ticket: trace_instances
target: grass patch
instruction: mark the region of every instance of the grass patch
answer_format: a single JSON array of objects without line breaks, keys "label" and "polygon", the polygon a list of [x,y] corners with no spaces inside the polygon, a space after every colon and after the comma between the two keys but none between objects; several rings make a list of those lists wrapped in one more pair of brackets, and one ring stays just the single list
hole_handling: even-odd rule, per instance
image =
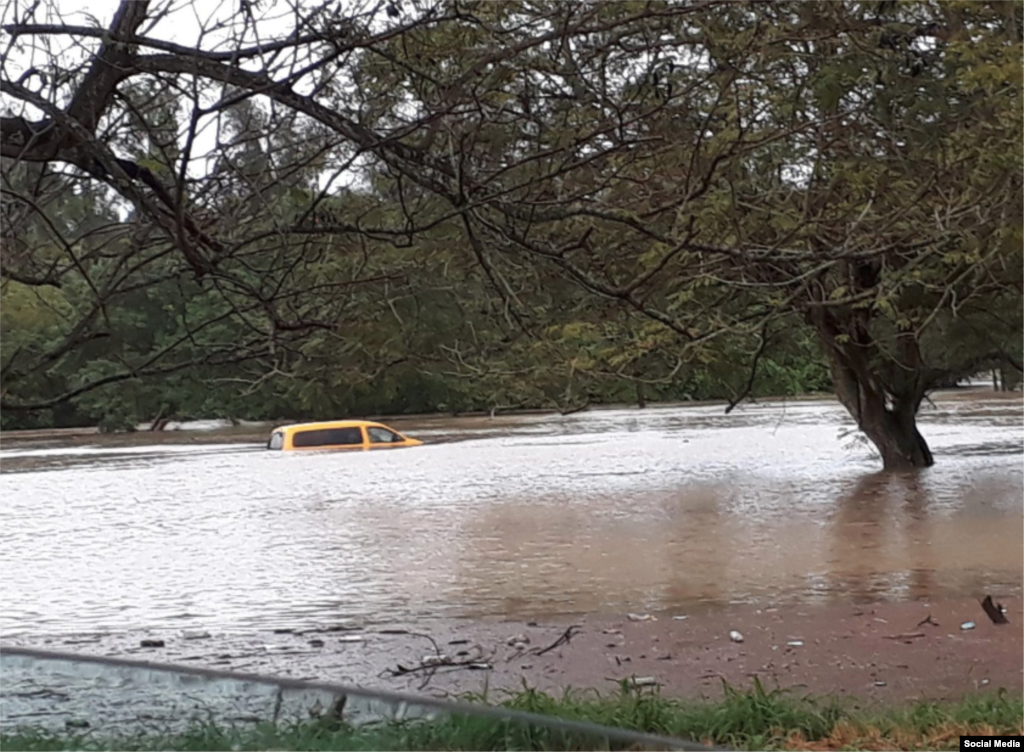
[{"label": "grass patch", "polygon": [[[799,697],[782,690],[766,690],[756,681],[751,689],[740,691],[727,686],[724,700],[711,703],[696,703],[666,698],[655,692],[623,689],[617,694],[603,697],[594,692],[570,692],[558,698],[528,688],[501,703],[503,707],[676,737],[737,749],[831,750],[836,749],[956,749],[960,734],[1024,734],[1024,702],[1003,692],[971,697],[955,704],[918,703],[901,709],[870,712],[849,711],[837,700]],[[58,734],[36,731],[0,735],[0,748],[7,750],[475,750],[578,750],[610,748],[606,739],[589,735],[471,716],[451,716],[433,722],[413,721],[358,728],[332,726],[316,721],[293,724],[234,726],[198,721],[184,733],[104,736],[99,729]],[[468,700],[482,701],[488,698],[469,695]]]}]

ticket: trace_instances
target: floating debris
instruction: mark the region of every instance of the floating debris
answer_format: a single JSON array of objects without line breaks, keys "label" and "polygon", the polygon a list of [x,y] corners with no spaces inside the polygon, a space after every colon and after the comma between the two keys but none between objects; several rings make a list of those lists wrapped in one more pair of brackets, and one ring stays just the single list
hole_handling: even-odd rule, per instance
[{"label": "floating debris", "polygon": [[885,681],[878,680],[880,681],[875,681],[874,684],[877,687],[883,687],[888,685]]},{"label": "floating debris", "polygon": [[620,629],[610,628],[612,629],[606,629],[602,630],[602,634],[615,635],[622,635],[622,631]]},{"label": "floating debris", "polygon": [[960,625],[960,629],[963,631],[971,630],[975,628],[976,624],[972,621],[966,621]]},{"label": "floating debris", "polygon": [[886,639],[898,640],[903,641],[909,644],[911,640],[926,637],[926,634],[922,632],[914,632],[912,633],[903,633],[895,635],[884,635],[883,638]]},{"label": "floating debris", "polygon": [[323,647],[325,643],[322,639],[312,639],[307,643],[312,647],[318,648]]},{"label": "floating debris", "polygon": [[165,647],[165,641],[161,639],[143,639],[140,643],[140,647],[145,648],[160,648]]},{"label": "floating debris", "polygon": [[340,642],[345,643],[353,643],[364,642],[366,638],[361,635],[346,635],[338,638]]},{"label": "floating debris", "polygon": [[91,726],[90,722],[86,720],[76,719],[69,719],[65,721],[65,727],[69,729],[75,729],[88,728]]},{"label": "floating debris", "polygon": [[642,614],[628,613],[627,618],[631,621],[635,622],[648,621],[657,621],[656,617],[650,614]]},{"label": "floating debris", "polygon": [[183,639],[188,640],[192,640],[207,639],[211,637],[210,633],[206,631],[185,631],[182,635]]},{"label": "floating debris", "polygon": [[521,634],[507,638],[506,643],[507,645],[515,647],[521,644],[525,646],[530,643],[530,639],[528,636]]},{"label": "floating debris", "polygon": [[688,615],[677,615],[672,617],[673,620],[680,621],[686,620],[688,617]]},{"label": "floating debris", "polygon": [[736,630],[732,630],[729,634],[730,640],[737,643],[741,643],[744,642],[744,638],[743,634]]},{"label": "floating debris", "polygon": [[658,686],[658,681],[653,677],[634,677],[630,680],[630,684],[635,687]]},{"label": "floating debris", "polygon": [[804,646],[804,640],[791,640],[787,642],[787,646],[796,647],[800,647]]},{"label": "floating debris", "polygon": [[1006,611],[1005,607],[1000,603],[993,603],[992,595],[988,595],[981,603],[983,609],[989,617],[992,622],[996,624],[1004,624],[1009,623],[1005,615]]}]

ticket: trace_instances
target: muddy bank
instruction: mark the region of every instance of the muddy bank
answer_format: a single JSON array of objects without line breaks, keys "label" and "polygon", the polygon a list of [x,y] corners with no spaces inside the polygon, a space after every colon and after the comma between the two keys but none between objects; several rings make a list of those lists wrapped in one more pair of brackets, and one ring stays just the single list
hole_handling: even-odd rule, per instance
[{"label": "muddy bank", "polygon": [[[365,629],[353,623],[313,629],[249,634],[161,631],[106,635],[5,639],[5,643],[99,655],[124,656],[424,693],[440,696],[456,693],[522,689],[523,684],[557,693],[568,687],[615,691],[617,682],[635,677],[659,685],[663,694],[689,698],[720,698],[723,680],[736,687],[748,687],[756,676],[767,688],[780,687],[807,694],[856,698],[859,705],[957,699],[968,693],[1002,690],[1017,694],[1024,690],[1024,602],[1015,598],[1003,601],[1010,624],[994,626],[974,599],[827,606],[733,607],[707,613],[661,613],[653,620],[583,618],[572,621],[513,622],[458,620],[399,623]],[[444,656],[431,659],[468,665],[421,668],[429,656]],[[163,641],[162,647],[140,648],[142,639]],[[742,643],[729,638],[731,631],[742,633]],[[975,623],[973,629],[960,628],[966,621]]]}]

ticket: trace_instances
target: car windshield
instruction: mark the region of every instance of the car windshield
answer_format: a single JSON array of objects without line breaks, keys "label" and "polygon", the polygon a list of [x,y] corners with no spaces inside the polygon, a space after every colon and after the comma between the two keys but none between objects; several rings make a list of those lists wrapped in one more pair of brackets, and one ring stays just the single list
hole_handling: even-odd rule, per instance
[{"label": "car windshield", "polygon": [[371,443],[399,443],[404,440],[400,435],[388,429],[380,427],[369,427],[367,431]]}]

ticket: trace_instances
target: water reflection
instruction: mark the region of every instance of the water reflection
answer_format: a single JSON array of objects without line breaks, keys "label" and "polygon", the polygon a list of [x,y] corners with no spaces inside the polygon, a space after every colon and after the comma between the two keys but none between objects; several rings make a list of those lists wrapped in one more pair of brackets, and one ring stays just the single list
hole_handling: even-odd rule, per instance
[{"label": "water reflection", "polygon": [[940,485],[934,473],[873,473],[857,481],[839,497],[830,527],[830,544],[826,570],[832,589],[846,592],[861,600],[870,600],[885,592],[899,598],[920,599],[940,593],[949,586],[971,595],[993,588],[1019,587],[1019,573],[1024,567],[1024,551],[1011,507],[1000,504],[999,499],[1009,501],[1020,487],[1001,475],[983,472]]},{"label": "water reflection", "polygon": [[[831,541],[827,570],[833,589],[847,592],[856,600],[868,600],[892,580],[885,568],[893,551],[903,552],[915,564],[920,565],[920,550],[916,544],[923,522],[921,518],[925,513],[925,497],[918,473],[879,473],[868,475],[854,483],[839,497],[831,524]],[[924,588],[909,591],[903,590],[906,583],[901,580],[893,583],[903,597],[916,598],[931,592]],[[923,570],[918,566],[911,570],[901,567],[903,577]],[[926,573],[930,583],[934,585],[934,577]],[[910,529],[915,519],[917,530]]]},{"label": "water reflection", "polygon": [[282,455],[239,446],[95,446],[90,453],[0,451],[4,525],[0,526],[0,595],[5,603],[0,629],[7,634],[166,627],[246,629],[329,623],[344,619],[405,620],[427,615],[520,617],[587,612],[696,609],[727,602],[865,598],[909,598],[966,594],[997,585],[1007,596],[1021,591],[1022,452],[1019,402],[944,401],[923,420],[939,464],[923,474],[881,475],[865,449],[845,446],[836,433],[844,415],[833,402],[751,406],[726,416],[717,408],[604,411],[554,418],[424,422],[421,430],[456,440],[398,452]]}]

